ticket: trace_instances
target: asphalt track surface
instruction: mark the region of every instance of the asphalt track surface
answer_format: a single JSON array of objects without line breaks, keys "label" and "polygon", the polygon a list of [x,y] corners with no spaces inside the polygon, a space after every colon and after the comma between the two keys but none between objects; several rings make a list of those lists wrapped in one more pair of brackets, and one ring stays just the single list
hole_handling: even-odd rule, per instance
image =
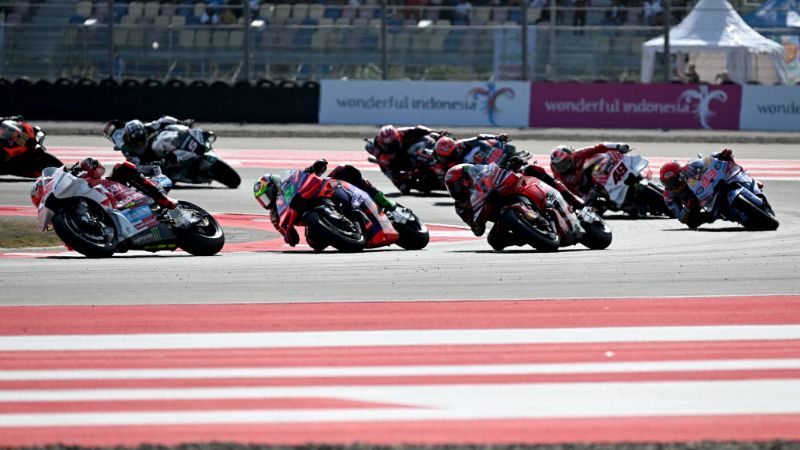
[{"label": "asphalt track surface", "polygon": [[[131,253],[94,261],[60,249],[0,249],[0,447],[57,442],[104,445],[220,440],[293,444],[306,442],[455,443],[671,442],[675,441],[800,439],[800,212],[797,144],[632,142],[637,151],[655,162],[685,158],[731,146],[746,169],[756,167],[782,226],[775,232],[748,232],[723,221],[692,232],[674,220],[608,217],[615,238],[609,249],[594,252],[577,245],[549,255],[517,247],[498,253],[463,229],[448,196],[396,198],[429,223],[438,225],[435,241],[425,250],[375,249],[360,254],[314,253],[306,247],[283,247],[251,194],[251,184],[261,173],[309,164],[317,154],[334,162],[355,162],[381,190],[395,192],[384,177],[366,164],[359,140],[351,138],[227,138],[217,141],[218,155],[235,163],[244,181],[237,191],[216,186],[175,189],[172,194],[226,217],[229,248],[216,257],[192,257],[182,253]],[[68,156],[95,155],[108,164],[116,160],[101,137],[49,136],[49,146]],[[29,208],[29,183],[7,177],[0,180],[0,212],[21,214]],[[542,156],[559,141],[519,140],[517,146]]]}]

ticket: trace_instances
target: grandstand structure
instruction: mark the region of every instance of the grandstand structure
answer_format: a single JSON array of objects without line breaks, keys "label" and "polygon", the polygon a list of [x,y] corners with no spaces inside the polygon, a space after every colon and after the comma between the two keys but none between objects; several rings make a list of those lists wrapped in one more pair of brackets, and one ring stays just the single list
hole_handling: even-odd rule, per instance
[{"label": "grandstand structure", "polygon": [[[458,7],[422,5],[417,1],[387,3],[314,1],[287,3],[225,1],[157,0],[0,0],[0,77],[57,80],[137,79],[142,80],[221,80],[229,83],[267,79],[313,81],[325,78],[463,80],[521,79],[523,58],[522,31],[528,29],[527,53],[529,65],[526,72],[528,80],[613,81],[638,80],[642,42],[664,32],[663,24],[642,19],[642,5],[631,2],[622,7],[618,0],[594,0],[586,10],[586,26],[573,26],[574,3],[558,0],[543,7],[511,5],[498,1],[474,3],[466,15]],[[672,9],[684,13],[691,3]],[[608,18],[613,9],[614,21]]]}]

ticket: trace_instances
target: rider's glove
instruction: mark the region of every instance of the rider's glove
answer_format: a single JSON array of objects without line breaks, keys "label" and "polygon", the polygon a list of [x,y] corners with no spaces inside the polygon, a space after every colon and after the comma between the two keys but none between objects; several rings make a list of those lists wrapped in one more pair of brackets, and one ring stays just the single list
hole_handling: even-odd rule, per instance
[{"label": "rider's glove", "polygon": [[509,170],[513,172],[517,172],[519,173],[522,168],[527,163],[523,159],[518,156],[513,156],[505,162],[502,166],[502,168]]},{"label": "rider's glove", "polygon": [[502,142],[507,142],[510,140],[509,136],[505,133],[501,133],[501,134],[497,136],[497,140],[501,141]]},{"label": "rider's glove", "polygon": [[623,154],[625,154],[629,152],[631,147],[627,144],[623,143],[603,143],[603,146],[610,149],[615,149],[619,152]]},{"label": "rider's glove", "polygon": [[89,157],[80,161],[79,166],[81,170],[86,172],[87,176],[91,178],[100,178],[104,175],[105,169],[103,165],[96,159]]},{"label": "rider's glove", "polygon": [[727,149],[725,149],[718,153],[717,158],[718,159],[724,161],[728,161],[733,162],[733,153],[731,149],[730,149],[725,148]]},{"label": "rider's glove", "polygon": [[305,168],[303,171],[310,174],[314,174],[320,176],[324,174],[327,170],[327,160],[323,159],[318,159],[310,166]]},{"label": "rider's glove", "polygon": [[191,128],[195,125],[196,121],[193,119],[184,119],[186,120],[181,120],[177,122],[180,124],[186,126],[190,128]]}]

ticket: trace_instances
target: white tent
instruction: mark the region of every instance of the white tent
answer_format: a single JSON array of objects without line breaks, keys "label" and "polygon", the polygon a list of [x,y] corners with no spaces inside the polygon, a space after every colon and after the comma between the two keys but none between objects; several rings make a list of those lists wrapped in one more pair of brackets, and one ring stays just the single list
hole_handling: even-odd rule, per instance
[{"label": "white tent", "polygon": [[[781,83],[788,84],[787,70],[784,60],[784,49],[782,45],[762,36],[747,25],[726,0],[700,0],[682,22],[669,31],[670,51],[680,56],[688,55],[703,81],[713,81],[716,74],[725,70],[733,81],[740,84],[755,80],[765,84]],[[642,43],[641,79],[643,83],[651,83],[655,67],[656,53],[664,51],[664,35]],[[679,64],[683,64],[683,58],[678,57]]]}]

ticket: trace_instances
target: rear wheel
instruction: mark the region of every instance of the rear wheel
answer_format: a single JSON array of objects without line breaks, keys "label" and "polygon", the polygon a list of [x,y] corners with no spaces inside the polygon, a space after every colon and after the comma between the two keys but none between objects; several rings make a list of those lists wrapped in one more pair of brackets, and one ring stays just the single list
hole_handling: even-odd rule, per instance
[{"label": "rear wheel", "polygon": [[116,248],[116,228],[112,219],[103,208],[92,202],[78,201],[62,207],[53,217],[53,225],[56,233],[65,244],[76,251],[90,258],[102,258],[112,256]]},{"label": "rear wheel", "polygon": [[312,236],[315,243],[315,251],[319,246],[329,245],[343,252],[358,252],[363,251],[366,245],[366,239],[359,224],[342,216],[334,218],[323,209],[309,212],[304,216],[304,221],[308,230],[308,234]]},{"label": "rear wheel", "polygon": [[210,256],[216,254],[223,248],[225,241],[224,233],[221,227],[214,217],[198,206],[188,202],[180,201],[179,206],[184,212],[200,219],[199,221],[187,229],[174,229],[178,242],[178,246],[190,254],[198,256]]},{"label": "rear wheel", "polygon": [[742,212],[748,217],[748,221],[742,225],[750,229],[770,231],[778,229],[779,223],[772,213],[771,209],[767,210],[754,204],[739,194],[734,201],[732,206]]},{"label": "rear wheel", "polygon": [[589,249],[598,250],[607,248],[611,244],[613,236],[605,221],[601,220],[593,222],[582,221],[581,225],[585,232],[580,242]]},{"label": "rear wheel", "polygon": [[213,179],[223,184],[229,188],[234,189],[240,185],[241,179],[239,175],[235,170],[222,160],[217,160],[211,168],[210,172]]},{"label": "rear wheel", "polygon": [[537,213],[530,211],[533,215],[527,215],[514,208],[508,208],[502,215],[501,219],[504,225],[508,227],[515,234],[528,244],[540,251],[545,252],[552,252],[557,251],[560,245],[560,239],[551,223]]},{"label": "rear wheel", "polygon": [[667,207],[663,192],[664,191],[658,189],[655,185],[649,183],[638,186],[638,202],[646,206],[651,215],[661,215],[669,217],[673,217],[672,211]]},{"label": "rear wheel", "polygon": [[412,211],[406,210],[412,217],[403,223],[395,222],[391,223],[399,235],[396,244],[402,248],[408,250],[418,250],[426,247],[430,240],[430,236],[427,228],[423,222]]}]

